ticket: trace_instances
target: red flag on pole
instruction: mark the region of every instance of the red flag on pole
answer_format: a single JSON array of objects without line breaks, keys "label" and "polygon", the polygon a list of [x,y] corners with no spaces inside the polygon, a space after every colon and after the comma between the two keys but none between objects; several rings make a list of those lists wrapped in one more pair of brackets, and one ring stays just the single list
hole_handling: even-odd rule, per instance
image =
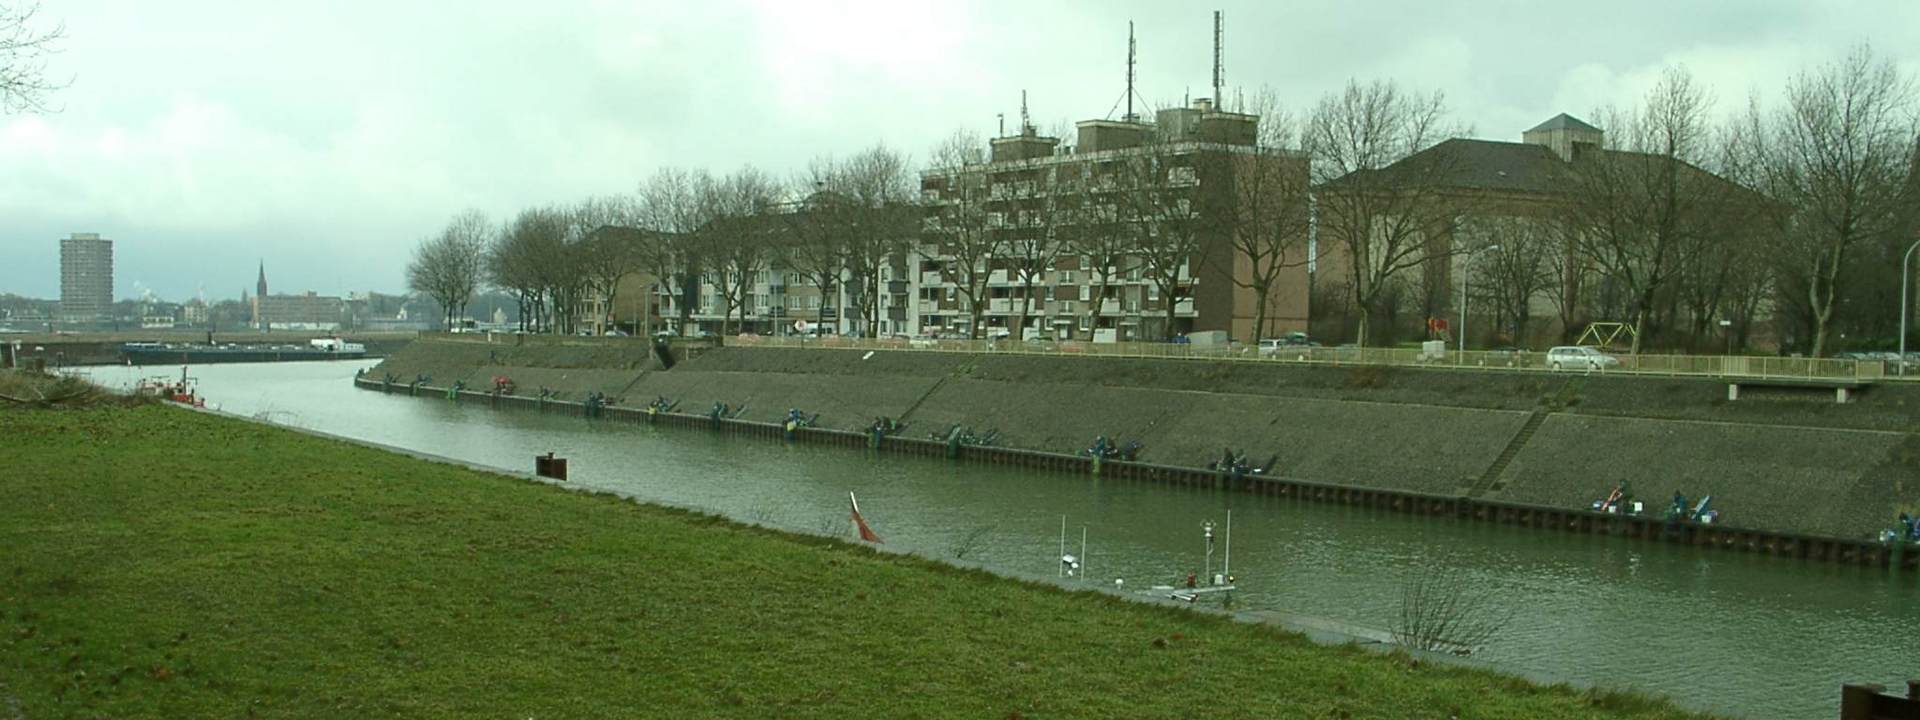
[{"label": "red flag on pole", "polygon": [[858,506],[857,501],[852,492],[848,492],[852,509],[852,518],[856,525],[861,540],[874,543],[882,543],[881,539],[874,533],[861,516]]}]

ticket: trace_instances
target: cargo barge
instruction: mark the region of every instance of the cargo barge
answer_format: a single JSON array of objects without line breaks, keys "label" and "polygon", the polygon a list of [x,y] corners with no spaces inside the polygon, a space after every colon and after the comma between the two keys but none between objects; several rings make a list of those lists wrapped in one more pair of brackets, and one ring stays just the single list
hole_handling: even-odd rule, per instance
[{"label": "cargo barge", "polygon": [[219,344],[136,342],[125,343],[120,347],[127,365],[178,365],[195,364],[343,360],[367,358],[368,354],[365,344],[346,342],[337,338],[317,338],[304,345],[286,343],[274,344]]}]

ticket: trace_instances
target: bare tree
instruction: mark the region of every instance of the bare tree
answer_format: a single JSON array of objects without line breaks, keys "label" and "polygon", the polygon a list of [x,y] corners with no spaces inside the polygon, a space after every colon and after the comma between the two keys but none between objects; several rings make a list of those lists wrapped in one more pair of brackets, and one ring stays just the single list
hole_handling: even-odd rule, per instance
[{"label": "bare tree", "polygon": [[815,158],[806,173],[794,181],[791,193],[799,197],[780,216],[784,224],[779,250],[779,260],[814,286],[819,295],[815,311],[815,322],[824,326],[826,313],[836,299],[841,280],[847,268],[845,247],[832,222],[834,196],[824,189],[833,164],[829,158]]},{"label": "bare tree", "polygon": [[1511,612],[1500,610],[1494,593],[1475,584],[1461,566],[1447,557],[1429,558],[1425,565],[1403,584],[1400,612],[1390,628],[1390,636],[1395,644],[1420,651],[1443,651],[1465,656],[1482,647],[1499,633],[1511,620]]},{"label": "bare tree", "polygon": [[544,304],[542,288],[535,271],[536,258],[528,236],[515,230],[517,220],[495,230],[485,258],[486,277],[489,284],[513,295],[518,307],[518,328],[522,331],[531,331],[539,328],[538,308]]},{"label": "bare tree", "polygon": [[1023,339],[1028,320],[1033,314],[1034,302],[1047,273],[1067,251],[1067,237],[1078,230],[1079,207],[1085,198],[1073,169],[1061,167],[1054,169],[1069,178],[1048,180],[1048,185],[1013,201],[1012,215],[1002,241],[1003,265],[1008,268],[1012,281],[1021,289],[1019,310],[1011,332],[1014,339]]},{"label": "bare tree", "polygon": [[1439,91],[1427,96],[1411,93],[1386,80],[1365,85],[1351,80],[1344,89],[1321,99],[1306,121],[1303,144],[1311,159],[1312,176],[1317,187],[1317,220],[1321,241],[1337,247],[1358,314],[1358,343],[1368,343],[1370,318],[1382,309],[1382,299],[1395,275],[1422,262],[1447,256],[1452,250],[1433,241],[1451,234],[1458,209],[1442,197],[1458,161],[1455,153],[1427,153],[1421,161],[1388,169],[1458,132],[1446,123],[1445,99]]},{"label": "bare tree", "polygon": [[57,52],[57,43],[65,37],[65,26],[58,23],[48,30],[36,29],[36,18],[41,8],[38,2],[29,2],[12,6],[0,4],[0,113],[38,112],[45,110],[46,96],[67,86],[46,79],[46,62],[48,56]]},{"label": "bare tree", "polygon": [[706,257],[697,233],[705,224],[703,194],[712,181],[704,172],[664,167],[639,188],[636,218],[641,228],[648,232],[647,239],[640,247],[641,266],[653,274],[674,297],[677,311],[677,332],[683,335],[690,331],[692,313],[699,300],[699,283]]},{"label": "bare tree", "polygon": [[769,211],[778,201],[778,190],[770,178],[749,166],[709,186],[703,191],[702,203],[708,208],[702,212],[709,221],[700,231],[705,254],[712,260],[709,266],[714,283],[723,301],[721,336],[731,335],[731,321],[737,312],[743,323],[748,302],[758,274],[767,268],[773,245]]},{"label": "bare tree", "polygon": [[814,213],[839,239],[845,255],[848,292],[860,319],[859,333],[870,336],[877,333],[879,305],[884,289],[881,285],[882,270],[903,258],[920,225],[911,170],[905,157],[885,147],[877,145],[838,163],[825,175],[822,190],[830,200],[818,203]]},{"label": "bare tree", "polygon": [[1305,266],[1313,259],[1308,231],[1312,208],[1310,189],[1311,178],[1306,158],[1298,152],[1298,123],[1280,104],[1272,90],[1262,90],[1247,112],[1261,117],[1253,154],[1211,154],[1202,174],[1226,188],[1205,190],[1202,195],[1207,201],[1208,222],[1226,238],[1229,252],[1208,253],[1207,262],[1236,286],[1253,291],[1256,305],[1251,341],[1270,335],[1269,314],[1288,270]]},{"label": "bare tree", "polygon": [[1864,243],[1887,240],[1904,230],[1902,193],[1911,181],[1910,147],[1915,135],[1915,83],[1890,60],[1876,57],[1869,47],[1861,46],[1839,61],[1796,76],[1787,84],[1785,105],[1769,113],[1754,105],[1742,125],[1742,169],[1762,193],[1792,210],[1778,228],[1776,256],[1804,293],[1813,331],[1807,349],[1813,357],[1825,354],[1836,307],[1847,292],[1844,272],[1850,254]]},{"label": "bare tree", "polygon": [[578,282],[578,273],[568,246],[569,219],[566,212],[553,208],[534,208],[521,211],[506,229],[506,244],[511,252],[504,260],[516,266],[514,279],[531,288],[529,309],[533,315],[535,328],[551,332],[567,332],[565,311],[569,298],[563,296],[569,283]]},{"label": "bare tree", "polygon": [[440,234],[421,243],[407,269],[409,289],[429,295],[442,306],[445,327],[456,327],[455,319],[464,315],[466,306],[479,286],[484,274],[487,244],[491,229],[490,223],[480,211],[468,210],[456,216]]},{"label": "bare tree", "polygon": [[1684,68],[1669,68],[1638,111],[1631,115],[1609,110],[1599,113],[1608,129],[1604,151],[1576,159],[1576,189],[1570,213],[1575,227],[1573,247],[1621,298],[1635,328],[1631,352],[1638,353],[1645,337],[1655,334],[1656,304],[1664,291],[1708,247],[1715,223],[1724,222],[1731,184],[1693,165],[1709,150],[1708,97]]},{"label": "bare tree", "polygon": [[1104,309],[1104,302],[1115,286],[1115,281],[1123,277],[1132,262],[1130,251],[1133,242],[1128,223],[1121,218],[1119,172],[1103,172],[1084,181],[1081,200],[1072,209],[1073,215],[1065,241],[1064,252],[1078,256],[1078,265],[1088,273],[1091,284],[1087,314],[1087,325],[1092,335],[1097,336]]},{"label": "bare tree", "polygon": [[624,196],[609,196],[588,199],[571,209],[571,220],[574,227],[585,234],[575,251],[586,289],[602,302],[599,315],[592,320],[603,331],[612,324],[620,280],[642,268],[642,245],[646,236],[632,226],[638,213],[633,198]]},{"label": "bare tree", "polygon": [[1203,203],[1195,198],[1194,188],[1198,183],[1197,154],[1190,145],[1160,137],[1118,160],[1118,209],[1129,240],[1128,251],[1160,297],[1164,312],[1163,338],[1172,339],[1176,332],[1178,305],[1193,278],[1200,257],[1201,245],[1207,228]]},{"label": "bare tree", "polygon": [[1510,331],[1512,342],[1523,343],[1528,335],[1534,301],[1553,289],[1561,274],[1557,263],[1564,258],[1564,245],[1555,220],[1529,217],[1489,216],[1466,220],[1461,230],[1480,251],[1471,256],[1472,287],[1479,291],[1470,294],[1493,308],[1497,325]]},{"label": "bare tree", "polygon": [[965,303],[969,315],[968,338],[979,339],[983,313],[988,301],[988,282],[995,258],[1001,256],[1002,244],[994,219],[992,188],[988,174],[983,166],[987,158],[984,144],[976,134],[961,129],[935,148],[930,159],[933,189],[937,197],[927,203],[921,243],[917,244],[921,256],[935,268],[942,282],[953,284]]}]

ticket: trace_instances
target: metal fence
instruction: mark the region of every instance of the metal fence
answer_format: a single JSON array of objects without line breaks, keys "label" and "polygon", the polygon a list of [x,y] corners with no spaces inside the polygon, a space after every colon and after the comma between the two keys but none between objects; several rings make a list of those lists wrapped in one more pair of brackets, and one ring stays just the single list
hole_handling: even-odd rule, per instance
[{"label": "metal fence", "polygon": [[[1013,354],[1046,356],[1198,359],[1259,363],[1280,363],[1337,366],[1355,365],[1524,371],[1816,380],[1821,381],[1875,381],[1896,379],[1884,362],[1847,359],[1724,355],[1608,354],[1618,364],[1592,368],[1576,363],[1552,364],[1546,352],[1514,351],[1444,351],[1432,353],[1420,349],[1298,346],[1273,348],[1146,342],[1099,343],[1066,341],[954,340],[786,336],[740,336],[697,341],[731,346]],[[602,346],[625,343],[641,350],[651,344],[647,338],[584,337],[503,333],[421,333],[420,337],[455,342],[553,346]]]},{"label": "metal fence", "polygon": [[1274,348],[1166,343],[1018,342],[1007,340],[864,339],[840,337],[765,337],[743,336],[724,339],[731,346],[1018,354],[1022,355],[1197,359],[1248,362],[1339,366],[1358,365],[1552,372],[1791,379],[1831,381],[1877,381],[1885,376],[1884,363],[1839,359],[1777,357],[1628,354],[1607,355],[1619,364],[1594,368],[1578,363],[1551,364],[1547,353],[1522,351],[1446,351],[1431,353],[1419,349],[1297,346]]}]

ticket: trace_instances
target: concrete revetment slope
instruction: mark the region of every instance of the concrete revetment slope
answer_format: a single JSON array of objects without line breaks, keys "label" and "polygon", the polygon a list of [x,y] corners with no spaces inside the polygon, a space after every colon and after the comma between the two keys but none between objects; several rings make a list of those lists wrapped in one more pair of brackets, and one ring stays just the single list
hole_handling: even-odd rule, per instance
[{"label": "concrete revetment slope", "polygon": [[[716,401],[744,410],[739,420],[775,424],[792,408],[819,415],[819,428],[860,432],[881,415],[910,424],[900,437],[925,439],[956,426],[998,433],[998,446],[1071,455],[1091,445],[1096,436],[1142,443],[1141,462],[1184,468],[1203,467],[1231,447],[1259,464],[1275,457],[1274,476],[1314,483],[1436,496],[1473,496],[1488,502],[1581,511],[1625,480],[1656,517],[1676,489],[1691,498],[1712,494],[1723,524],[1760,531],[1857,540],[1872,538],[1902,511],[1920,510],[1919,388],[1879,385],[1843,407],[1824,397],[1758,394],[1725,403],[1723,385],[1712,380],[1088,357],[1071,358],[905,351],[751,348],[710,348],[665,371],[641,353],[527,345],[503,348],[426,340],[414,344],[370,373],[371,378],[430,370],[442,388],[456,375],[477,391],[492,372],[515,373],[521,396],[537,392],[525,377],[574,396],[595,389],[615,398],[615,407],[639,408],[657,396],[679,401],[678,413],[703,416]],[[1511,444],[1517,448],[1503,469],[1495,464]],[[1535,414],[1543,416],[1530,433],[1521,432]]]}]

